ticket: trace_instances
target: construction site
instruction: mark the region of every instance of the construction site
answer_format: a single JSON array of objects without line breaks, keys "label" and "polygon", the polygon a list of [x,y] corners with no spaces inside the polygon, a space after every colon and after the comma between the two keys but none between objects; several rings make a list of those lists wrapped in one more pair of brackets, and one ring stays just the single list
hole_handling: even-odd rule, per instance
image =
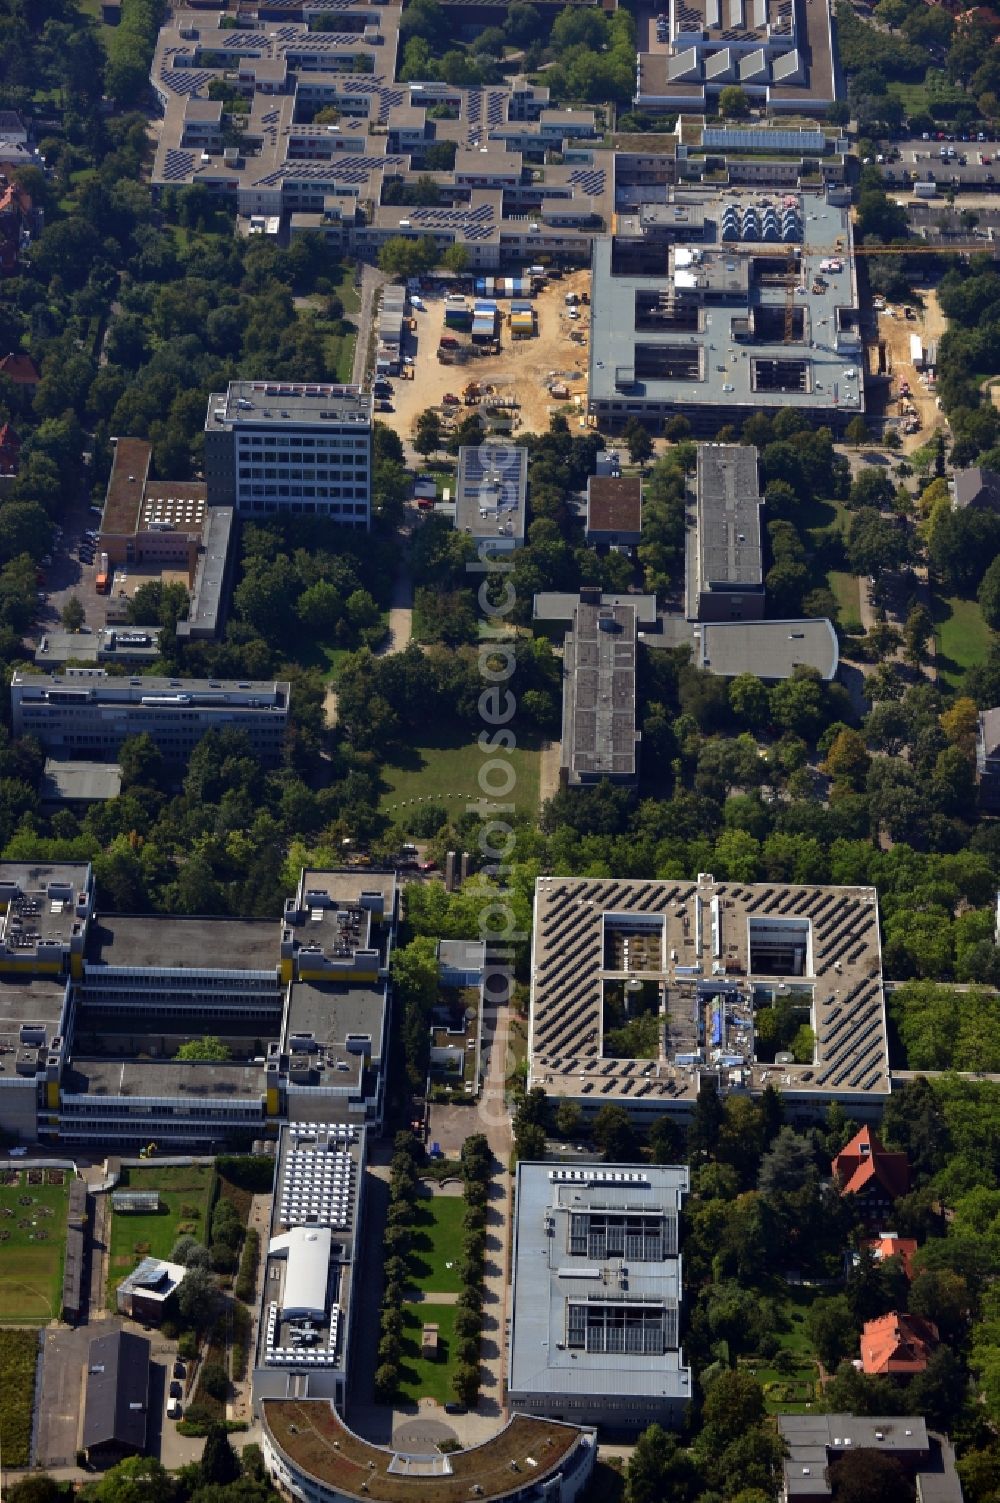
[{"label": "construction site", "polygon": [[876,295],[872,302],[877,324],[877,336],[868,347],[868,373],[871,383],[871,408],[873,416],[885,418],[887,427],[896,427],[905,453],[920,447],[943,421],[936,394],[936,351],[946,324],[933,289],[917,289],[911,304],[893,304]]},{"label": "construction site", "polygon": [[406,348],[414,378],[395,386],[391,410],[379,416],[404,439],[411,439],[418,415],[429,408],[438,409],[446,430],[461,420],[470,406],[481,410],[492,432],[507,433],[546,431],[552,412],[572,406],[579,407],[580,421],[585,422],[589,333],[589,271],[583,270],[545,281],[531,298],[533,332],[511,329],[511,305],[503,299],[496,300],[497,315],[490,335],[445,322],[448,305],[446,291],[421,292],[415,317],[416,333],[411,332]]}]

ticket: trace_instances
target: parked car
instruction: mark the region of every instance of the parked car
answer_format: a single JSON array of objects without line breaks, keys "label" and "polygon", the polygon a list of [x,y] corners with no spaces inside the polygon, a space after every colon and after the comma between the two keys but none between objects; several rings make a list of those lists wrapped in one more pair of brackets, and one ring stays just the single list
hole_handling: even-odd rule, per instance
[{"label": "parked car", "polygon": [[171,1381],[169,1389],[169,1397],[173,1399],[180,1399],[183,1394],[182,1384],[178,1381]]},{"label": "parked car", "polygon": [[186,1375],[186,1370],[184,1362],[180,1360],[176,1360],[173,1365],[172,1375],[174,1379],[184,1379]]}]

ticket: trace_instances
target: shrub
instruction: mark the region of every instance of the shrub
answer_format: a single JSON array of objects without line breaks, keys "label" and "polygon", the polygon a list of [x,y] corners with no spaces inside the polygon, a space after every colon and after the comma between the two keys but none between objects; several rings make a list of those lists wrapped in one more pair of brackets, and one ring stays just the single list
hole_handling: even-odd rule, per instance
[{"label": "shrub", "polygon": [[223,1366],[217,1362],[209,1362],[202,1368],[199,1380],[199,1391],[202,1390],[212,1398],[224,1403],[228,1395],[229,1389],[229,1379]]},{"label": "shrub", "polygon": [[260,1247],[260,1240],[258,1232],[252,1228],[247,1231],[240,1257],[237,1278],[233,1289],[237,1297],[246,1302],[252,1302],[255,1296]]}]

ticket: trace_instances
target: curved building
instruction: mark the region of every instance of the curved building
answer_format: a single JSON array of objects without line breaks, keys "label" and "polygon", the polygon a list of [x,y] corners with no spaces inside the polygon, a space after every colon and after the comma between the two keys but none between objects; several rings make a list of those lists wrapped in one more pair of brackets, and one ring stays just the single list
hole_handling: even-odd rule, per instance
[{"label": "curved building", "polygon": [[502,1431],[479,1446],[447,1454],[418,1454],[381,1447],[362,1439],[348,1428],[328,1401],[317,1399],[264,1400],[261,1407],[263,1453],[271,1479],[282,1491],[306,1503],[468,1503],[474,1499],[527,1503],[545,1498],[550,1503],[571,1503],[580,1496],[591,1475],[596,1453],[595,1431],[555,1421],[516,1413]]}]

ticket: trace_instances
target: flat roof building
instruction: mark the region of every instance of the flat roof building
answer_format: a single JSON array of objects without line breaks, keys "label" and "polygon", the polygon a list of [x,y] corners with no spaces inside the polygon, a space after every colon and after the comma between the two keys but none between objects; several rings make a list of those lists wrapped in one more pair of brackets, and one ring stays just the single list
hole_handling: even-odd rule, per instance
[{"label": "flat roof building", "polygon": [[624,477],[619,473],[593,475],[588,478],[587,493],[586,531],[587,541],[597,546],[634,547],[641,541],[642,515],[642,482],[639,476]]},{"label": "flat roof building", "polygon": [[108,1464],[145,1451],[149,1416],[150,1342],[142,1337],[120,1329],[92,1340],[89,1347],[82,1435],[82,1447],[91,1463]]},{"label": "flat roof building", "polygon": [[613,604],[604,603],[599,591],[581,591],[563,647],[563,719],[561,772],[567,787],[581,786],[605,778],[628,784],[637,782],[640,733],[636,726],[636,684],[638,611],[627,597]]},{"label": "flat roof building", "polygon": [[839,640],[832,624],[826,617],[809,619],[729,621],[696,623],[693,628],[694,647],[693,660],[697,666],[718,676],[732,678],[748,672],[768,682],[776,682],[794,677],[798,669],[806,668],[818,672],[824,681],[833,681],[839,668]]},{"label": "flat roof building", "polygon": [[370,523],[372,394],[354,386],[274,381],[233,381],[225,391],[209,396],[205,427],[205,470],[210,504],[235,507],[240,513],[265,514],[284,512],[325,517],[356,528],[367,529]]},{"label": "flat roof building", "polygon": [[355,1278],[362,1222],[367,1140],[366,1129],[348,1124],[292,1120],[281,1132],[252,1386],[255,1408],[265,1399],[286,1398],[302,1391],[303,1374],[308,1374],[308,1394],[343,1406],[355,1332]]},{"label": "flat roof building", "polygon": [[49,758],[45,762],[41,792],[41,803],[62,805],[98,802],[118,797],[121,791],[122,772],[118,762],[72,761],[61,761]]},{"label": "flat roof building", "polygon": [[694,535],[687,540],[687,617],[697,621],[752,620],[764,617],[764,578],[760,520],[762,501],[759,489],[757,449],[749,446],[721,444],[699,444],[696,452]]},{"label": "flat roof building", "polygon": [[[812,1113],[839,1099],[853,1115],[879,1113],[890,1088],[876,892],[871,888],[721,882],[703,872],[695,882],[644,881],[540,877],[535,890],[529,1038],[529,1085],[578,1102],[588,1113],[610,1103],[622,1105],[641,1122],[665,1112],[683,1115],[691,1110],[704,1077],[712,1077],[722,1094],[778,1088],[790,1108]],[[757,1034],[755,1017],[781,999],[813,1033],[812,1057],[801,1063]],[[641,1012],[656,1020],[656,1049],[650,1058],[615,1053],[622,1021]]]},{"label": "flat roof building", "polygon": [[456,485],[455,527],[481,543],[488,543],[492,552],[509,551],[524,545],[527,516],[527,452],[525,448],[486,440],[482,445],[460,447]]},{"label": "flat roof building", "polygon": [[928,1432],[925,1420],[919,1416],[857,1416],[849,1414],[798,1414],[778,1416],[778,1431],[788,1450],[783,1465],[781,1503],[827,1503],[834,1496],[829,1467],[849,1451],[887,1455],[895,1459],[915,1484],[918,1503],[962,1503],[963,1494],[951,1446],[945,1437]]},{"label": "flat roof building", "polygon": [[186,1267],[155,1257],[145,1257],[116,1287],[116,1305],[119,1312],[137,1320],[158,1323],[162,1319],[167,1303],[177,1291],[187,1272]]},{"label": "flat roof building", "polygon": [[64,630],[47,630],[41,635],[34,657],[35,666],[45,671],[58,671],[71,661],[76,665],[106,665],[115,662],[127,665],[151,665],[161,656],[161,628],[156,625],[106,626],[89,632],[72,632]]},{"label": "flat roof building", "polygon": [[143,438],[123,437],[116,439],[113,464],[108,483],[97,545],[115,577],[110,590],[117,599],[124,591],[126,579],[154,579],[179,569],[189,593],[188,618],[178,628],[178,636],[209,639],[218,635],[223,623],[230,577],[233,512],[231,505],[208,506],[207,484],[195,480],[151,480],[152,445]]},{"label": "flat roof building", "polygon": [[289,711],[290,685],[286,682],[226,681],[153,677],[126,678],[110,676],[105,669],[69,668],[61,675],[16,671],[11,680],[12,729],[15,735],[34,735],[46,750],[67,757],[112,758],[127,738],[148,733],[169,761],[182,764],[208,730],[227,728],[245,731],[255,755],[270,766],[281,759]]},{"label": "flat roof building", "polygon": [[[393,872],[306,870],[281,920],[94,914],[90,866],[0,863],[0,1047],[9,1057],[0,1103],[0,1127],[18,1143],[56,1137],[61,1144],[133,1146],[150,1142],[221,1148],[275,1136],[281,1122],[381,1124],[389,1012],[387,988],[397,911],[396,876]],[[229,1057],[203,1061],[178,1059],[180,1044],[208,1034],[222,1038]]]},{"label": "flat roof building", "polygon": [[822,114],[837,97],[830,3],[802,5],[783,0],[742,0],[736,7],[726,0],[695,0],[669,9],[669,21],[660,40],[667,45],[639,52],[635,102],[639,108],[709,111],[716,105],[720,92],[729,85],[739,86],[753,101],[776,111]]},{"label": "flat roof building", "polygon": [[512,1409],[590,1425],[640,1430],[654,1421],[679,1426],[691,1399],[691,1374],[683,1359],[679,1336],[682,1281],[678,1228],[681,1199],[689,1188],[687,1167],[578,1164],[567,1166],[521,1161],[517,1168],[511,1304],[512,1317],[507,1396]]},{"label": "flat roof building", "polygon": [[397,1450],[367,1441],[349,1429],[339,1414],[327,1402],[291,1397],[261,1403],[262,1447],[269,1473],[285,1492],[320,1503],[467,1503],[471,1495],[490,1503],[543,1503],[557,1497],[561,1503],[578,1503],[591,1477],[597,1450],[593,1431],[524,1414],[514,1414],[501,1431],[483,1443],[445,1454],[437,1449]]},{"label": "flat roof building", "polygon": [[863,359],[849,205],[840,190],[799,187],[793,182],[790,190],[684,185],[673,190],[674,198],[698,210],[701,217],[682,246],[641,222],[642,185],[631,190],[636,222],[619,223],[619,233],[593,239],[589,409],[601,422],[621,427],[631,416],[655,423],[680,412],[689,420],[695,433],[712,435],[729,422],[739,427],[751,413],[795,408],[815,423],[841,430],[864,411]]}]

